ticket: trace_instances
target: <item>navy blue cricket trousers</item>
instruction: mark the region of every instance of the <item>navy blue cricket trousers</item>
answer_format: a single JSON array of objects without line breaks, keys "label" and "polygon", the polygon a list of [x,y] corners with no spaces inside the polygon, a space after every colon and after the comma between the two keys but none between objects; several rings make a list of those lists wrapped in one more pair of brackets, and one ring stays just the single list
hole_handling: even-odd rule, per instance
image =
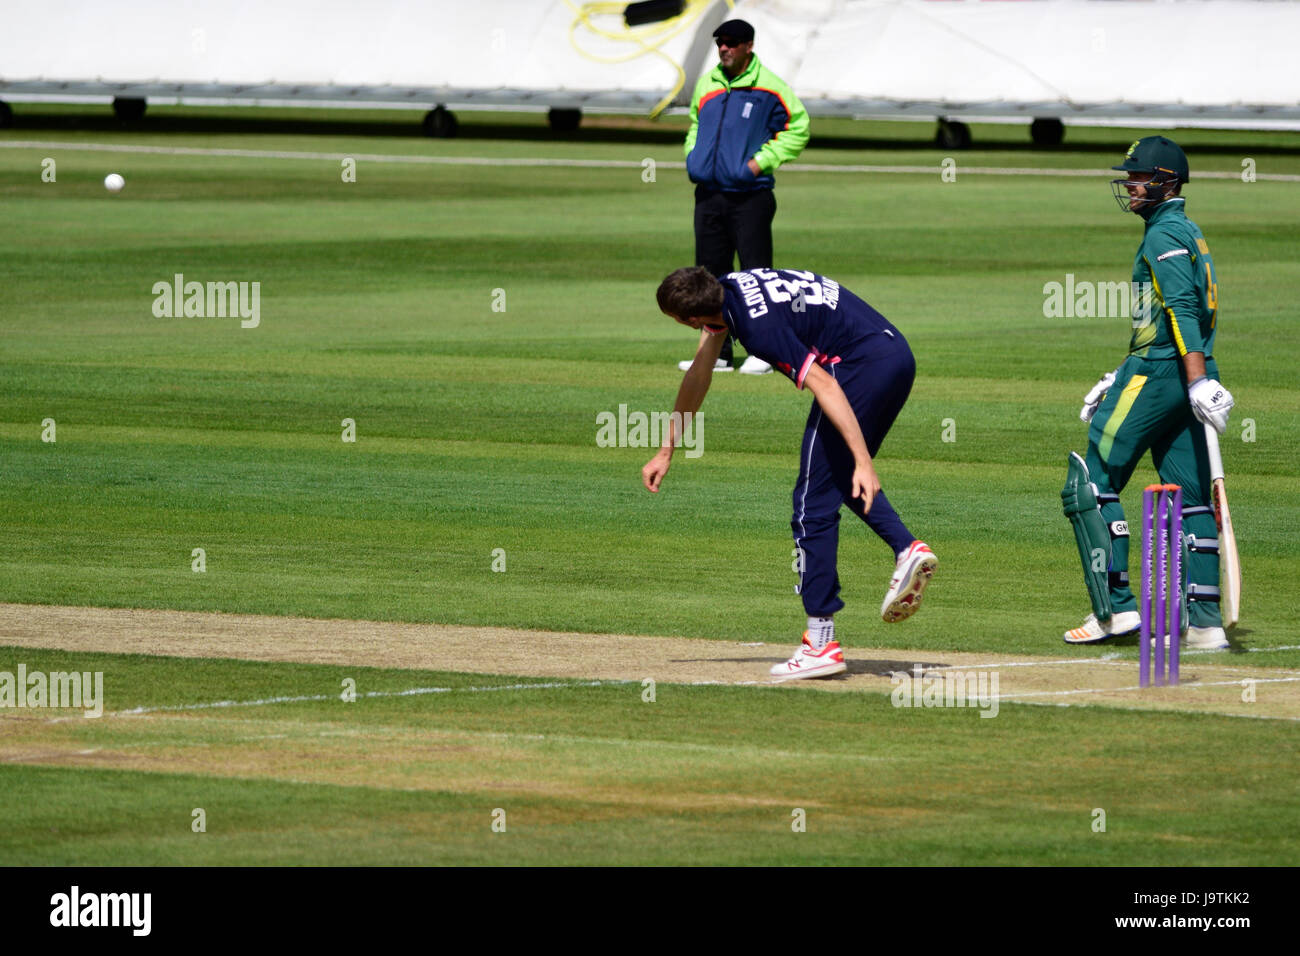
[{"label": "navy blue cricket trousers", "polygon": [[[796,547],[803,552],[803,571],[798,589],[808,616],[831,616],[845,605],[839,597],[840,583],[837,572],[838,527],[841,506],[845,504],[893,549],[895,556],[905,550],[914,539],[882,491],[874,497],[870,512],[864,516],[862,499],[850,497],[854,461],[851,453],[841,434],[814,399],[803,437],[799,477],[794,489],[792,527]],[[870,454],[875,458],[888,432],[907,399],[915,377],[915,360],[903,336],[896,331],[871,335],[854,354],[840,356],[840,362],[826,361],[823,367],[836,379],[856,414]]]}]

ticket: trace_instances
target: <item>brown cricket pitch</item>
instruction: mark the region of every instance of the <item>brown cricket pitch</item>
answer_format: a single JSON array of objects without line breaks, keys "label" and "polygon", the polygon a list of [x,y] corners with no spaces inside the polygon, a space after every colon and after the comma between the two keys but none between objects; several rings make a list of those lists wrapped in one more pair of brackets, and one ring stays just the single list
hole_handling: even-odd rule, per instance
[{"label": "brown cricket pitch", "polygon": [[[939,676],[951,670],[996,673],[1000,706],[1012,703],[1102,706],[1300,720],[1300,670],[1250,666],[1231,653],[1184,655],[1181,686],[1138,690],[1136,661],[1128,658],[1090,658],[868,648],[846,649],[847,673],[836,678],[775,684],[767,669],[790,655],[787,644],[752,645],[722,640],[538,631],[490,627],[300,618],[184,611],[0,604],[0,646],[205,658],[224,658],[574,679],[709,683],[837,692],[892,693],[905,675]],[[1247,681],[1253,681],[1254,700],[1249,700]]]}]

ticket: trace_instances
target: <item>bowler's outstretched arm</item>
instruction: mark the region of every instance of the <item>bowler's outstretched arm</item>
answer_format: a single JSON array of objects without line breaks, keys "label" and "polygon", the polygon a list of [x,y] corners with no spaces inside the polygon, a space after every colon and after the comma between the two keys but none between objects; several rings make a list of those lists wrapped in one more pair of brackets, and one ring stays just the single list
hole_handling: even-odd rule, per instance
[{"label": "bowler's outstretched arm", "polygon": [[713,369],[726,338],[726,334],[717,334],[702,330],[700,343],[693,363],[684,375],[674,406],[674,411],[680,414],[672,418],[660,450],[642,469],[643,484],[650,492],[657,492],[663,478],[669,469],[676,441],[676,422],[684,422],[687,414],[693,415],[699,410],[711,384]]}]

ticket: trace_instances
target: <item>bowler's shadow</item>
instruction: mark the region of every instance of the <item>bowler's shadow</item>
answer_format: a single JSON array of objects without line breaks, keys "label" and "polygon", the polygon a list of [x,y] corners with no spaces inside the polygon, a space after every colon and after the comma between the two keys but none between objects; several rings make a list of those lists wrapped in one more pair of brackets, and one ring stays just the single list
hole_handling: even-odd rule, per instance
[{"label": "bowler's shadow", "polygon": [[[847,659],[847,671],[833,677],[820,679],[845,679],[850,676],[863,675],[890,678],[897,674],[915,676],[918,667],[922,673],[951,666],[943,663],[914,660],[869,660]],[[717,658],[673,659],[671,663],[689,664],[694,663],[712,664],[721,663],[735,664],[774,665],[787,660],[786,656],[772,657],[764,656],[743,658]]]}]

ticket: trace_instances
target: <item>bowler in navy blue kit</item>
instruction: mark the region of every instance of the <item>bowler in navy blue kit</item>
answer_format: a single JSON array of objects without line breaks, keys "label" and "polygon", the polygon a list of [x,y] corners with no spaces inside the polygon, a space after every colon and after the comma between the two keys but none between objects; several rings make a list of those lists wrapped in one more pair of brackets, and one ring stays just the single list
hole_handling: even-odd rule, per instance
[{"label": "bowler in navy blue kit", "polygon": [[[883,492],[873,461],[909,394],[915,375],[915,360],[903,335],[882,314],[832,279],[807,271],[759,268],[715,278],[705,267],[678,270],[665,278],[656,295],[660,309],[676,321],[702,332],[695,359],[685,374],[675,402],[675,420],[697,413],[711,383],[714,365],[728,331],[752,353],[815,394],[802,441],[791,524],[802,567],[799,589],[808,618],[808,629],[796,654],[770,671],[779,680],[832,676],[847,669],[834,634],[833,615],[843,606],[836,566],[840,507],[845,504],[891,547],[897,566],[880,613],[886,622],[903,621],[918,609],[922,594],[938,563],[931,549],[909,531]],[[656,493],[671,464],[675,437],[671,432],[641,474],[646,488]]]}]

